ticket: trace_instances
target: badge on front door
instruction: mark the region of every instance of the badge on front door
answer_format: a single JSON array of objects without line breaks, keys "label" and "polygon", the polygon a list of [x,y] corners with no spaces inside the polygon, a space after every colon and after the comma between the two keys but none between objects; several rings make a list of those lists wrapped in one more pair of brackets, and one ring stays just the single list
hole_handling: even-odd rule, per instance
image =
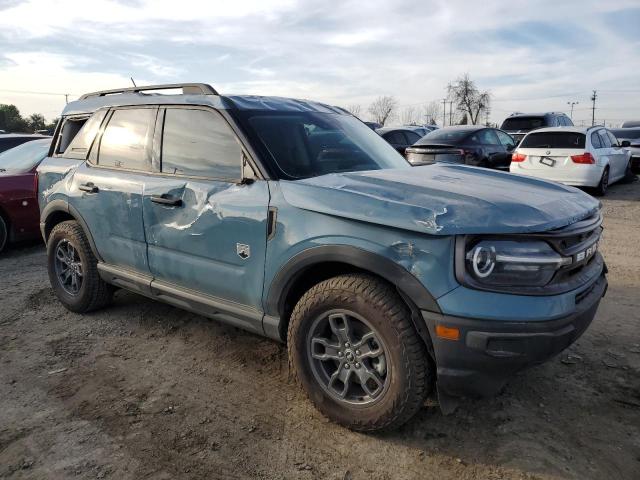
[{"label": "badge on front door", "polygon": [[249,245],[237,243],[236,245],[237,249],[237,253],[240,258],[244,259],[248,259],[250,256],[250,247]]}]

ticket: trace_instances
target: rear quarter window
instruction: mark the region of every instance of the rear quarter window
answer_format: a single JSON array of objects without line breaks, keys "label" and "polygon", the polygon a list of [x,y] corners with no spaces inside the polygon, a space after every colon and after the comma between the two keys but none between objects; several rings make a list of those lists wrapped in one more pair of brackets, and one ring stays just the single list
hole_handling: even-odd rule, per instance
[{"label": "rear quarter window", "polygon": [[554,148],[577,149],[583,149],[585,146],[585,135],[577,132],[543,132],[539,133],[532,133],[526,136],[522,141],[519,147],[522,148],[546,148],[550,149]]}]

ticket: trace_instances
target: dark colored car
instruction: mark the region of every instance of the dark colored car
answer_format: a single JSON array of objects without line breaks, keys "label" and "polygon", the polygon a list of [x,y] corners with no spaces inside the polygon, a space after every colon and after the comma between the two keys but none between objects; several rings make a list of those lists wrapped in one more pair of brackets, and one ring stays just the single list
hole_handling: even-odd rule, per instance
[{"label": "dark colored car", "polygon": [[455,126],[442,128],[429,133],[411,147],[406,149],[405,156],[412,165],[423,165],[441,162],[464,164],[505,170],[509,168],[512,153],[515,148],[515,142],[511,136],[501,130],[473,125],[475,126]]},{"label": "dark colored car", "polygon": [[0,134],[0,153],[13,148],[27,142],[48,138],[47,136],[30,134]]},{"label": "dark colored car", "polygon": [[531,113],[518,113],[511,114],[506,120],[504,120],[500,128],[512,136],[518,144],[526,134],[531,131],[540,128],[570,126],[574,126],[572,120],[565,114],[561,112]]},{"label": "dark colored car", "polygon": [[400,153],[404,155],[407,148],[417,142],[421,137],[421,135],[410,128],[395,128],[390,127],[386,128],[380,128],[375,131],[390,144]]},{"label": "dark colored car", "polygon": [[47,155],[51,140],[50,138],[41,138],[18,146],[0,154],[0,253],[9,242],[31,238],[36,238],[40,235],[39,224],[39,212],[37,198],[37,178],[36,169],[40,163]]},{"label": "dark colored car", "polygon": [[640,127],[640,120],[628,120],[630,121],[626,121],[621,124],[621,128],[631,128]]},{"label": "dark colored car", "polygon": [[608,129],[620,142],[628,141],[630,146],[626,148],[631,151],[631,168],[634,173],[640,173],[640,124],[638,127],[634,127],[614,129]]},{"label": "dark colored car", "polygon": [[375,131],[376,130],[383,127],[382,126],[382,125],[376,122],[371,122],[365,121],[364,123],[370,128]]}]

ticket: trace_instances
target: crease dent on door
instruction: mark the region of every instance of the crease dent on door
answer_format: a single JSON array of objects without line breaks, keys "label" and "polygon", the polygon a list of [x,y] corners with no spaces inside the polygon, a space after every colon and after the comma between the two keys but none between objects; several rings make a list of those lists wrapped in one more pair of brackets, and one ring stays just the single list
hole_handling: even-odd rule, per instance
[{"label": "crease dent on door", "polygon": [[[256,182],[250,185],[224,181],[169,179],[160,177],[148,183],[145,193],[144,215],[150,268],[155,279],[260,310],[263,284],[267,226],[268,190],[266,182]],[[163,195],[181,200],[180,206],[167,206],[152,202],[155,195]]]}]

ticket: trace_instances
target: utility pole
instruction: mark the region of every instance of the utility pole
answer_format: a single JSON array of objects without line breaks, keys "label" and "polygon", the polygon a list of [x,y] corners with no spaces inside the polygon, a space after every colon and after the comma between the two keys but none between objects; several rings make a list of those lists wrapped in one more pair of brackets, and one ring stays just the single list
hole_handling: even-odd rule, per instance
[{"label": "utility pole", "polygon": [[571,106],[571,110],[570,117],[572,120],[573,111],[574,109],[574,105],[576,105],[580,103],[577,101],[576,101],[567,102],[567,104]]},{"label": "utility pole", "polygon": [[65,103],[68,104],[68,98],[69,94],[64,94],[65,98]]},{"label": "utility pole", "polygon": [[442,100],[443,104],[443,127],[447,126],[446,125],[446,106],[447,100],[445,99]]},{"label": "utility pole", "polygon": [[593,90],[593,93],[590,99],[593,103],[592,104],[592,126],[596,125],[595,124],[595,111],[596,107],[595,106],[597,97],[597,93],[596,90]]},{"label": "utility pole", "polygon": [[449,118],[449,124],[451,127],[452,123],[452,107],[453,101],[450,101],[449,103],[450,107]]}]

